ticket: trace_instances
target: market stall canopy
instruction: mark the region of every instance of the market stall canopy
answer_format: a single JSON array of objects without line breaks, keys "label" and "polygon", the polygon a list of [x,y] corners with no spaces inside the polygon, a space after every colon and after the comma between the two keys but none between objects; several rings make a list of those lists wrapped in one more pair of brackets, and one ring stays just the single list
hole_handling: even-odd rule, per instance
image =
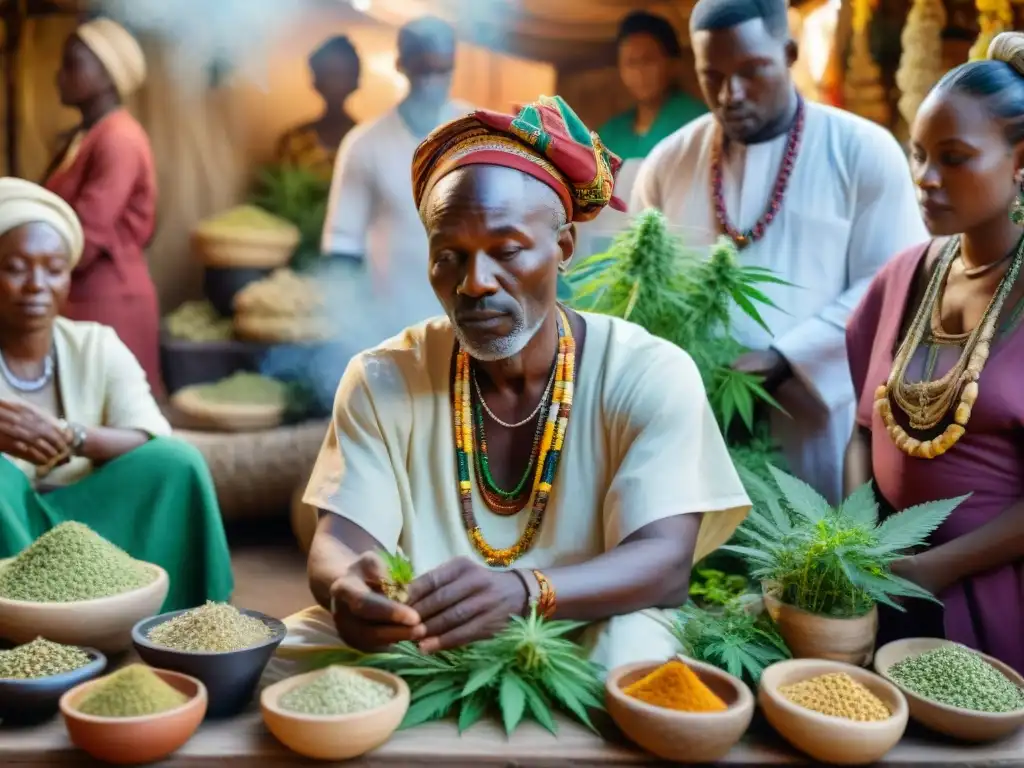
[{"label": "market stall canopy", "polygon": [[619,22],[629,11],[644,10],[662,14],[674,24],[684,39],[688,16],[694,0],[677,0],[673,2],[644,2],[640,0],[361,0],[337,0],[352,5],[374,20],[393,26],[398,26],[419,16],[432,14],[448,20],[457,27],[462,38],[485,47],[529,59],[550,62],[562,68],[572,68],[611,62],[614,57],[614,41]]}]

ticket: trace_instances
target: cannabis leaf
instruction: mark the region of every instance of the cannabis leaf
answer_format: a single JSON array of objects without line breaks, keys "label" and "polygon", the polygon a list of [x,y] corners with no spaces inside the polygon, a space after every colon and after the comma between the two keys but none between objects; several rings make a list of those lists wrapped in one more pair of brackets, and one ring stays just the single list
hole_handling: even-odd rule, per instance
[{"label": "cannabis leaf", "polygon": [[859,488],[835,509],[805,483],[773,467],[768,467],[773,483],[741,473],[755,507],[737,533],[738,542],[720,548],[743,557],[751,568],[751,577],[765,583],[781,601],[811,613],[840,617],[861,616],[879,602],[905,611],[897,596],[936,600],[926,590],[891,573],[891,563],[915,547],[925,544],[928,537],[967,497],[937,501],[909,508],[878,523],[878,506],[870,484]]},{"label": "cannabis leaf", "polygon": [[421,653],[415,643],[398,643],[385,653],[363,654],[348,649],[318,653],[306,658],[314,669],[334,663],[378,667],[402,677],[410,687],[411,703],[401,727],[409,728],[456,713],[460,733],[475,724],[491,709],[497,712],[509,735],[528,716],[553,733],[557,730],[553,712],[558,707],[596,732],[587,709],[603,709],[603,671],[587,659],[582,648],[567,637],[586,626],[575,622],[544,620],[534,612],[527,618],[513,617],[507,628],[491,639],[476,642],[455,650],[429,655]]}]

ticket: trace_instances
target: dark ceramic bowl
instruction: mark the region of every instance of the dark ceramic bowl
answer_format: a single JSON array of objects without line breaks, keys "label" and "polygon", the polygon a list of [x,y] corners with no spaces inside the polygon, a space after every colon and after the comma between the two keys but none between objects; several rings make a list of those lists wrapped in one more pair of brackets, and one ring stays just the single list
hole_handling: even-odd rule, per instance
[{"label": "dark ceramic bowl", "polygon": [[239,609],[241,613],[261,620],[272,632],[271,637],[260,644],[236,651],[224,652],[191,652],[175,650],[154,644],[147,639],[153,628],[186,612],[185,610],[166,613],[140,621],[131,631],[134,647],[143,661],[154,668],[170,670],[194,677],[205,685],[208,695],[207,718],[231,717],[243,711],[253,700],[256,687],[265,667],[288,632],[283,622],[253,610]]},{"label": "dark ceramic bowl", "polygon": [[0,720],[7,724],[35,724],[51,718],[58,712],[60,698],[69,690],[100,675],[107,665],[107,659],[101,652],[88,648],[81,648],[92,660],[86,665],[72,671],[44,678],[22,679],[0,679]]},{"label": "dark ceramic bowl", "polygon": [[270,268],[240,267],[214,267],[206,266],[204,271],[203,293],[218,312],[225,317],[232,317],[234,313],[234,299],[237,293],[252,283],[267,278],[274,270]]}]

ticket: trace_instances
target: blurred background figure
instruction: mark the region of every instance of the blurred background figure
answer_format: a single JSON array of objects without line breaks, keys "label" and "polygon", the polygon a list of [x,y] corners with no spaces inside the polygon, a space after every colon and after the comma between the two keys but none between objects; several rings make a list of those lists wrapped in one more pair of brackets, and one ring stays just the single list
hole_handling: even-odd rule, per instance
[{"label": "blurred background figure", "polygon": [[346,109],[346,101],[359,87],[361,67],[359,55],[348,36],[340,35],[328,39],[309,56],[309,63],[313,87],[323,100],[323,111],[317,119],[290,129],[282,137],[277,149],[277,161],[313,171],[327,178],[332,174],[338,149],[343,139],[355,125],[355,120]]},{"label": "blurred background figure", "polygon": [[403,328],[439,313],[439,307],[427,280],[427,242],[412,196],[408,171],[417,145],[437,126],[469,111],[469,107],[450,100],[456,45],[454,29],[439,18],[425,17],[408,23],[399,30],[397,68],[408,80],[409,90],[402,102],[377,119],[357,127],[345,139],[338,154],[328,205],[321,250],[336,260],[355,261],[366,266],[375,299],[381,309],[378,338],[365,339],[366,344],[374,344]]},{"label": "blurred background figure", "polygon": [[598,132],[605,145],[624,160],[646,157],[656,144],[676,130],[707,111],[703,103],[680,90],[678,66],[682,51],[675,29],[664,17],[638,10],[626,16],[621,23],[617,37],[619,71],[623,82],[635,101],[634,107],[616,116],[603,125]]},{"label": "blurred background figure", "polygon": [[67,201],[76,212],[85,233],[85,249],[75,268],[64,314],[71,319],[98,322],[112,327],[142,365],[154,394],[163,392],[159,360],[159,310],[156,290],[147,265],[145,250],[154,233],[156,223],[157,181],[149,138],[140,124],[122,105],[146,80],[146,60],[138,43],[129,32],[111,19],[99,18],[81,26],[66,41],[57,81],[62,103],[78,111],[81,119],[64,148],[57,154],[46,175],[45,187]]}]

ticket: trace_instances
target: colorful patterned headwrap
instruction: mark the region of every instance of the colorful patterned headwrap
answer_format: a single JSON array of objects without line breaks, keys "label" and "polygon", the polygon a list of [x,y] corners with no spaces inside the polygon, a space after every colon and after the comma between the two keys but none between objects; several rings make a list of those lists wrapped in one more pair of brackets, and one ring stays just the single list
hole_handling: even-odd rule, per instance
[{"label": "colorful patterned headwrap", "polygon": [[561,198],[570,222],[584,222],[593,219],[607,206],[624,212],[626,206],[613,195],[615,178],[622,161],[604,147],[596,133],[591,132],[561,97],[543,97],[522,108],[518,115],[508,115],[487,110],[478,110],[439,127],[422,142],[414,154],[412,174],[414,198],[422,219],[430,191],[445,176],[458,168],[475,164],[496,165],[516,169],[537,179],[551,187]]}]

